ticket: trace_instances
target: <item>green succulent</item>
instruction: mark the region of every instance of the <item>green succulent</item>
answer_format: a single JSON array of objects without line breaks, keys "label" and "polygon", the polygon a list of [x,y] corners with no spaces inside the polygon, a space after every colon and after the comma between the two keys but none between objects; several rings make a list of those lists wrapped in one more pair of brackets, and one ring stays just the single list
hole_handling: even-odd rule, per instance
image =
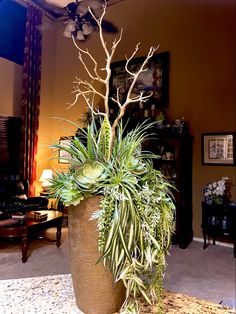
[{"label": "green succulent", "polygon": [[54,195],[55,198],[61,199],[62,202],[67,206],[73,205],[75,206],[79,204],[81,200],[83,200],[85,196],[82,192],[78,190],[78,186],[75,181],[74,176],[71,172],[66,173],[60,172],[57,171],[54,176],[53,180],[52,181],[51,191]]},{"label": "green succulent", "polygon": [[96,187],[96,183],[103,178],[104,178],[105,174],[105,170],[104,166],[100,163],[96,161],[93,161],[87,160],[83,165],[81,168],[79,168],[75,176],[76,184],[77,182],[78,186],[84,189],[90,190],[91,193]]}]

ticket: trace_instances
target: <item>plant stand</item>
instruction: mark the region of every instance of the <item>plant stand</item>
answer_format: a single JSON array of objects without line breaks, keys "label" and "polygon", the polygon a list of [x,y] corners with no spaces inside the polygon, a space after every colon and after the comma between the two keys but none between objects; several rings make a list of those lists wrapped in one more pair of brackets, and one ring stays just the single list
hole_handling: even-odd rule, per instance
[{"label": "plant stand", "polygon": [[98,235],[96,221],[90,220],[91,214],[99,209],[100,196],[94,196],[84,200],[77,206],[70,206],[68,212],[68,229],[70,252],[70,262],[73,285],[77,305],[80,310],[87,314],[112,314],[120,309],[125,299],[125,289],[122,282],[114,283],[113,275],[111,271],[105,270],[103,263],[96,264],[96,263],[100,256],[98,249]]}]

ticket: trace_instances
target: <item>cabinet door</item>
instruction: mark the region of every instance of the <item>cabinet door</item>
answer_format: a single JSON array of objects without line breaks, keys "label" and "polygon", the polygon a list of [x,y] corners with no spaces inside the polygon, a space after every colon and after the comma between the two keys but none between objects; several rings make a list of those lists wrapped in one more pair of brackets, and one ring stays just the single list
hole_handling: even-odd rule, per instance
[{"label": "cabinet door", "polygon": [[176,227],[175,234],[173,238],[173,243],[179,243],[181,248],[186,248],[191,241],[193,236],[192,225],[192,136],[178,136],[172,137],[160,136],[158,139],[150,141],[145,148],[149,149],[159,156],[160,158],[154,160],[154,167],[162,172],[174,187],[173,191],[176,207]]}]

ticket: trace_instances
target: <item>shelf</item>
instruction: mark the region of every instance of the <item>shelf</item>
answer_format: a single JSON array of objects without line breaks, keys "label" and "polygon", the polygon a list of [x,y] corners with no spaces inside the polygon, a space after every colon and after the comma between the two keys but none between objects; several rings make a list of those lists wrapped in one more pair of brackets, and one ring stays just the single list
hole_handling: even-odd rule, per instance
[{"label": "shelf", "polygon": [[150,150],[161,158],[153,160],[154,168],[160,170],[164,175],[173,187],[172,192],[173,193],[176,207],[176,216],[175,233],[173,239],[174,243],[179,245],[180,248],[186,248],[191,241],[193,236],[192,225],[192,136],[189,135],[183,136],[167,134],[157,134],[157,139],[150,140],[145,143],[144,150]]}]

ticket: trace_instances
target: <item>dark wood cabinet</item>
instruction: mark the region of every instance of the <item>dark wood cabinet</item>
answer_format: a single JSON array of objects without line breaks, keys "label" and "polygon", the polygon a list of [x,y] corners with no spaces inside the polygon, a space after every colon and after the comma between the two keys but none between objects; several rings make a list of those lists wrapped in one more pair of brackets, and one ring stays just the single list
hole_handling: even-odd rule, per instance
[{"label": "dark wood cabinet", "polygon": [[175,198],[176,210],[176,226],[172,241],[173,244],[179,244],[179,248],[186,248],[193,238],[192,221],[192,144],[193,140],[192,136],[176,134],[173,135],[157,134],[157,139],[150,140],[145,146],[145,148],[150,150],[161,157],[161,158],[153,160],[155,168],[161,170],[164,175],[165,175],[175,188],[173,192]]},{"label": "dark wood cabinet", "polygon": [[[234,242],[234,257],[236,257],[236,205],[235,201],[230,204],[225,204],[221,205],[213,204],[209,205],[202,201],[202,226],[201,224],[203,234],[204,242],[203,249],[206,249],[209,244],[209,238],[212,238],[213,244],[215,246],[215,240],[217,239],[225,241]],[[208,242],[206,241],[208,237]]]}]

